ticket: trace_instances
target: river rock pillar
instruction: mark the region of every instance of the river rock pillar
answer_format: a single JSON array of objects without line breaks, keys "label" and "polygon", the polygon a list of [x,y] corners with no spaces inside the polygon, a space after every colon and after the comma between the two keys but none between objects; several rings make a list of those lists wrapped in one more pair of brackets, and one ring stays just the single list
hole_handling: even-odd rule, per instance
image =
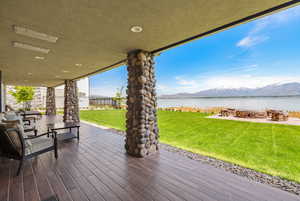
[{"label": "river rock pillar", "polygon": [[125,147],[128,154],[138,157],[144,157],[158,151],[158,139],[159,137],[158,132],[157,117],[156,110],[157,102],[155,88],[156,78],[155,80],[154,60],[153,55],[148,52],[140,50],[129,52],[127,59],[128,80],[127,95],[127,103],[126,126],[126,134]]},{"label": "river rock pillar", "polygon": [[79,116],[79,110],[78,95],[77,82],[72,80],[65,80],[64,97],[64,112],[63,121],[66,122],[72,122],[76,123],[80,121]]},{"label": "river rock pillar", "polygon": [[56,115],[56,110],[55,93],[55,88],[53,87],[47,87],[46,102],[46,115]]}]

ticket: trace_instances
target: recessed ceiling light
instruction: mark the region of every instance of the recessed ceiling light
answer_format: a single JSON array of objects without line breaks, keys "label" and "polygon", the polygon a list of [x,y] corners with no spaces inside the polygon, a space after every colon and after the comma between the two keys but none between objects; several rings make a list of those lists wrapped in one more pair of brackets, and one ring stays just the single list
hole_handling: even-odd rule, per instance
[{"label": "recessed ceiling light", "polygon": [[32,75],[32,73],[30,72],[26,73],[29,75]]},{"label": "recessed ceiling light", "polygon": [[78,64],[74,64],[79,67],[83,65],[79,63],[76,63]]},{"label": "recessed ceiling light", "polygon": [[34,58],[38,60],[44,60],[45,58],[46,57],[35,56]]},{"label": "recessed ceiling light", "polygon": [[29,29],[22,27],[18,27],[20,26],[13,25],[13,29],[15,32],[15,33],[26,36],[42,40],[47,41],[52,43],[56,43],[56,42],[58,39],[58,37],[53,36],[43,33],[39,32]]},{"label": "recessed ceiling light", "polygon": [[134,25],[136,26],[132,26],[130,30],[135,33],[139,33],[143,31],[143,28],[140,26]]},{"label": "recessed ceiling light", "polygon": [[18,42],[12,42],[13,47],[21,48],[33,51],[35,51],[47,54],[49,53],[50,49],[47,49],[34,46],[31,45]]},{"label": "recessed ceiling light", "polygon": [[61,71],[64,73],[68,73],[70,71],[64,70]]}]

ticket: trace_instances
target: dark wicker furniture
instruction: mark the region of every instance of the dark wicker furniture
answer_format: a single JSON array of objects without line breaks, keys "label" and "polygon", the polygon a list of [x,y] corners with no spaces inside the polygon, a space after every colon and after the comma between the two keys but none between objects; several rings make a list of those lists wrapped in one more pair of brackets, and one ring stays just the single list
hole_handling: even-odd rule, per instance
[{"label": "dark wicker furniture", "polygon": [[22,127],[18,124],[0,123],[0,150],[1,156],[20,161],[17,173],[18,176],[23,165],[23,161],[32,158],[36,156],[50,151],[54,151],[55,158],[58,158],[57,151],[57,141],[56,132],[53,132],[52,137],[47,137],[49,132],[29,137],[24,134],[22,130]]},{"label": "dark wicker furniture", "polygon": [[37,132],[38,132],[35,125],[30,124],[26,123],[27,122],[23,120],[23,122],[22,122],[19,120],[2,120],[3,123],[14,124],[23,124],[23,129],[25,133],[32,132],[34,132],[34,135],[37,136]]}]

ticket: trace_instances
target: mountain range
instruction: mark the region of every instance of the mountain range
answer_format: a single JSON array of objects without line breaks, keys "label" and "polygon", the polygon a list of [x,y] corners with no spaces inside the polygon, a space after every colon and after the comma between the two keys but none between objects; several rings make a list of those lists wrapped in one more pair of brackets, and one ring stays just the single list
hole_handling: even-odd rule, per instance
[{"label": "mountain range", "polygon": [[276,84],[268,85],[263,87],[257,88],[218,88],[205,90],[194,93],[180,93],[160,96],[160,98],[179,98],[200,97],[237,97],[258,96],[293,96],[300,95],[300,83],[296,82],[290,82],[292,83]]}]

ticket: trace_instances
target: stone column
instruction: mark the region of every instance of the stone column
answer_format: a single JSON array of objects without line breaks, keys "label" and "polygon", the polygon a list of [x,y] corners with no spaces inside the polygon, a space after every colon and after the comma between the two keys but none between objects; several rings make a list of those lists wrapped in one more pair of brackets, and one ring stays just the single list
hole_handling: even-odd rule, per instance
[{"label": "stone column", "polygon": [[47,87],[46,102],[46,115],[56,115],[56,110],[55,93],[55,88],[53,87]]},{"label": "stone column", "polygon": [[159,137],[158,132],[156,109],[157,102],[156,104],[155,80],[153,55],[148,52],[139,50],[128,53],[128,64],[127,68],[128,72],[127,104],[126,125],[126,136],[125,147],[128,154],[138,157],[144,157],[158,151],[158,139]]},{"label": "stone column", "polygon": [[63,121],[66,122],[74,122],[76,123],[80,121],[79,116],[79,109],[77,87],[77,82],[72,80],[65,80],[64,99],[64,112]]}]

